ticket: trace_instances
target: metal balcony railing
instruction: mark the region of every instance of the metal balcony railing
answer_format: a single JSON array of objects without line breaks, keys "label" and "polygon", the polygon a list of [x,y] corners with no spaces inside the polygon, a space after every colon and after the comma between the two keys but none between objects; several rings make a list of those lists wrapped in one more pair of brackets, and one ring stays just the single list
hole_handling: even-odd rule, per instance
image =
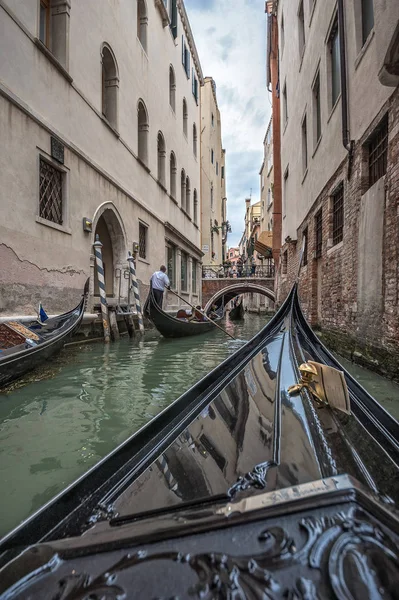
[{"label": "metal balcony railing", "polygon": [[262,265],[245,265],[247,264],[233,266],[221,265],[202,265],[202,276],[204,279],[217,278],[242,278],[246,277],[261,278],[274,278],[275,271],[273,259],[268,259],[268,261]]}]

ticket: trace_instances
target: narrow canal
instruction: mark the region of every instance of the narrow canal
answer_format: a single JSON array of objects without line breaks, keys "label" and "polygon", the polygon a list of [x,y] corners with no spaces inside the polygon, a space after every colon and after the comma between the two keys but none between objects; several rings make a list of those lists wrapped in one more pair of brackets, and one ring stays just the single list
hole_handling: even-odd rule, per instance
[{"label": "narrow canal", "polygon": [[[152,418],[262,328],[266,321],[264,316],[248,315],[242,323],[227,322],[228,331],[239,339],[235,341],[216,331],[199,337],[171,340],[162,339],[156,332],[147,332],[145,341],[124,339],[107,347],[100,343],[69,347],[56,360],[30,376],[28,383],[0,395],[0,478],[2,486],[2,508],[0,516],[0,536],[6,533],[31,514]],[[395,417],[399,419],[399,386],[352,365],[344,364],[359,380]]]}]

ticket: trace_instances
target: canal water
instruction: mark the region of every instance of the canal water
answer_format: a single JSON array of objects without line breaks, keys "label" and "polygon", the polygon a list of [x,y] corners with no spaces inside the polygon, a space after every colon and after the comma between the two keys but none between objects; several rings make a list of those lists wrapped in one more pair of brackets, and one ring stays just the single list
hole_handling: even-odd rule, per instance
[{"label": "canal water", "polygon": [[[31,514],[136,431],[260,330],[266,322],[265,317],[251,314],[241,323],[226,322],[226,329],[238,339],[234,341],[217,331],[198,337],[169,340],[162,338],[155,332],[147,332],[144,340],[130,340],[126,338],[108,346],[98,343],[75,346],[66,349],[53,361],[0,395],[0,478],[2,489],[2,509],[0,513],[0,536],[6,533]],[[345,367],[399,419],[399,386],[345,362]]]}]

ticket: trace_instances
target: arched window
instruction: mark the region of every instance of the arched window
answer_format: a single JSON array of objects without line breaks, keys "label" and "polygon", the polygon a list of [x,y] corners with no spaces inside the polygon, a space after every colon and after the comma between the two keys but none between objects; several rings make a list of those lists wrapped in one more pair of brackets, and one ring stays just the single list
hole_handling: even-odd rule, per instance
[{"label": "arched window", "polygon": [[187,103],[185,99],[183,99],[183,132],[186,137],[187,137],[188,133],[188,116]]},{"label": "arched window", "polygon": [[144,103],[141,99],[138,104],[138,156],[146,165],[148,161],[148,145],[149,125],[148,114]]},{"label": "arched window", "polygon": [[191,192],[190,187],[190,180],[188,176],[186,178],[186,196],[185,209],[188,215],[191,211],[191,205],[190,207],[191,202],[190,195]]},{"label": "arched window", "polygon": [[119,80],[117,64],[113,53],[110,47],[104,44],[102,48],[102,113],[112,126],[117,130],[118,118],[118,98]]},{"label": "arched window", "polygon": [[195,122],[193,125],[193,152],[195,157],[197,157],[197,130]]},{"label": "arched window", "polygon": [[171,151],[170,158],[170,193],[173,198],[176,199],[176,178],[177,170],[175,154]]},{"label": "arched window", "polygon": [[165,165],[166,160],[166,156],[165,141],[162,132],[158,132],[157,145],[158,167],[158,179],[161,184],[165,186],[166,182]]},{"label": "arched window", "polygon": [[145,0],[137,0],[137,36],[145,52],[147,52],[147,32],[148,22],[147,9],[146,5]]},{"label": "arched window", "polygon": [[193,219],[195,224],[198,224],[198,202],[197,191],[198,190],[194,189],[193,196]]},{"label": "arched window", "polygon": [[181,174],[181,207],[184,208],[185,208],[186,196],[186,178],[184,169],[182,169]]},{"label": "arched window", "polygon": [[169,72],[169,100],[171,108],[175,111],[175,106],[176,86],[176,82],[174,70],[172,66],[173,65],[170,65]]}]

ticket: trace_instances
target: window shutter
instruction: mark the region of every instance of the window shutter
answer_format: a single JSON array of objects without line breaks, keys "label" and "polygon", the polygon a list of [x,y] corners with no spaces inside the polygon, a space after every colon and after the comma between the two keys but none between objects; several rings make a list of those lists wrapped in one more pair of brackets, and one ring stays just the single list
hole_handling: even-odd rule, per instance
[{"label": "window shutter", "polygon": [[172,33],[174,38],[176,39],[177,37],[177,7],[176,0],[171,0],[172,2]]},{"label": "window shutter", "polygon": [[185,48],[184,37],[182,34],[182,63],[185,67]]},{"label": "window shutter", "polygon": [[187,60],[186,69],[187,77],[190,78],[190,53],[187,49]]},{"label": "window shutter", "polygon": [[195,98],[195,80],[194,69],[192,66],[192,93],[194,96]]}]

